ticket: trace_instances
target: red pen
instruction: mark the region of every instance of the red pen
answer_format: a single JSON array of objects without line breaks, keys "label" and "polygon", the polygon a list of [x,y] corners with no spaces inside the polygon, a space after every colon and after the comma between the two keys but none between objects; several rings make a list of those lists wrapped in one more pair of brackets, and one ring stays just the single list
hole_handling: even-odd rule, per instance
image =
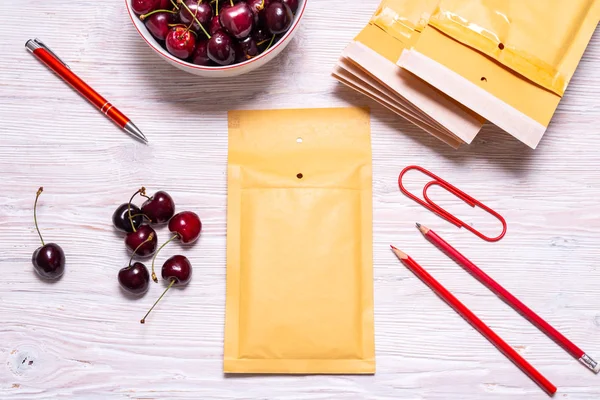
[{"label": "red pen", "polygon": [[109,102],[94,90],[75,74],[71,70],[69,66],[65,63],[49,48],[38,39],[31,39],[26,42],[25,46],[31,53],[96,107],[107,117],[129,134],[146,143],[148,142],[143,133],[136,127],[134,123]]}]

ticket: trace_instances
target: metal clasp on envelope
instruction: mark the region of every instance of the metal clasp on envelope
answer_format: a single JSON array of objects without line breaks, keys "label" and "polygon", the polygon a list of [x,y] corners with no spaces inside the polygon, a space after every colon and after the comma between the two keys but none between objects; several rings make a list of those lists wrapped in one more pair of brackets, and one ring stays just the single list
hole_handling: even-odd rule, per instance
[{"label": "metal clasp on envelope", "polygon": [[[407,196],[431,211],[460,228],[464,227],[479,237],[487,241],[492,242],[498,241],[503,238],[507,230],[507,224],[504,218],[495,211],[431,172],[419,166],[412,165],[403,169],[399,176],[398,181],[400,190]],[[427,190],[433,185],[438,185],[473,207],[477,206],[481,208],[498,219],[501,223],[503,228],[502,232],[499,236],[492,238],[488,237],[448,212],[439,206],[428,197]],[[404,186],[402,181],[404,174],[411,170],[417,170],[433,179],[423,187],[423,196],[425,201],[417,197],[408,191]]]}]

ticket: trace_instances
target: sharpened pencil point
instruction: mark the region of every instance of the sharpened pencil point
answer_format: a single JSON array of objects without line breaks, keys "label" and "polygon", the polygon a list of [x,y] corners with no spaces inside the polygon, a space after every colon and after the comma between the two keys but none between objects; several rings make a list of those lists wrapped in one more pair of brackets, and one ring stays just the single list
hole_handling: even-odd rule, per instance
[{"label": "sharpened pencil point", "polygon": [[416,225],[417,228],[420,228],[421,226],[421,224],[417,222]]},{"label": "sharpened pencil point", "polygon": [[392,245],[390,245],[391,248],[395,255],[399,258],[403,260],[406,260],[408,257],[408,255],[403,252]]}]

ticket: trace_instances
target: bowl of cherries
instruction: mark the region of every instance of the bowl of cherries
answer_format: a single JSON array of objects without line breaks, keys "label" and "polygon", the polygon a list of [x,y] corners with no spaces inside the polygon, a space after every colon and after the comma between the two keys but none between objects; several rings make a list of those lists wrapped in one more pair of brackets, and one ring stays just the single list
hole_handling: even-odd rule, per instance
[{"label": "bowl of cherries", "polygon": [[260,67],[278,55],[292,39],[306,6],[306,0],[125,0],[130,17],[138,32],[150,47],[164,59],[173,65],[185,71],[198,75],[210,77],[228,77],[244,74]]}]

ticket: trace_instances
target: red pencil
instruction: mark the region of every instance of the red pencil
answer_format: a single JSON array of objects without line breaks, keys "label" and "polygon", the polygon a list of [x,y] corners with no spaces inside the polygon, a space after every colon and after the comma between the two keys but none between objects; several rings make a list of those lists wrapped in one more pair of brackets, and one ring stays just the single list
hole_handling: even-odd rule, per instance
[{"label": "red pencil", "polygon": [[574,344],[519,300],[507,290],[489,276],[463,255],[449,244],[433,231],[417,223],[417,227],[425,237],[429,240],[447,255],[453,259],[499,297],[533,324],[540,330],[562,347],[570,354],[591,370],[597,374],[600,370],[600,365]]},{"label": "red pencil", "polygon": [[523,358],[509,345],[454,296],[437,281],[415,261],[407,255],[393,246],[391,246],[392,250],[404,265],[408,268],[441,298],[470,324],[477,330],[538,385],[551,396],[556,392],[557,388],[550,382],[538,371]]}]

